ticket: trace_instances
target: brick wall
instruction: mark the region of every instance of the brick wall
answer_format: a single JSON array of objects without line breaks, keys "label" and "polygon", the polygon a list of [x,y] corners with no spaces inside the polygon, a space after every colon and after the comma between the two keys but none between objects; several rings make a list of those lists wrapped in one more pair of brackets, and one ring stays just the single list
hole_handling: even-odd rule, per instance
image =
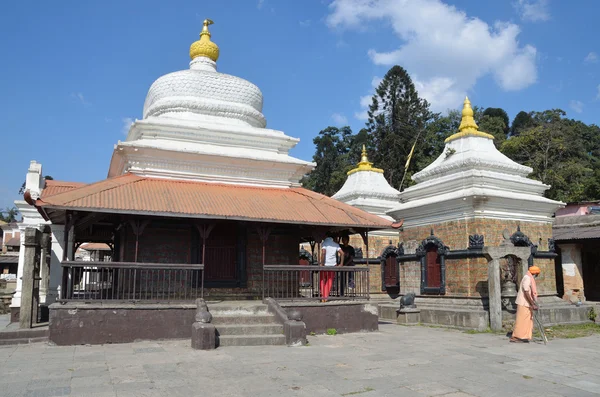
[{"label": "brick wall", "polygon": [[[191,226],[174,226],[168,227],[149,224],[144,230],[142,234],[139,238],[138,251],[138,258],[137,262],[162,263],[191,263]],[[124,261],[133,262],[135,258],[135,247],[136,239],[132,229],[128,227],[126,233],[125,249]]]},{"label": "brick wall", "polygon": [[[404,243],[405,253],[414,253],[420,242],[428,236],[433,228],[434,235],[441,239],[446,246],[453,250],[468,249],[468,235],[480,234],[484,236],[485,246],[498,246],[504,239],[502,235],[505,228],[512,234],[520,227],[522,232],[528,236],[533,243],[538,244],[538,249],[544,251],[548,249],[548,238],[552,238],[552,225],[548,223],[543,223],[508,221],[489,219],[472,219],[470,220],[459,220],[428,226],[405,228],[400,232],[400,238]],[[455,260],[446,259],[446,296],[486,297],[488,293],[487,286],[487,260],[483,258],[466,258]],[[541,267],[542,273],[538,279],[538,289],[540,293],[551,294],[556,292],[554,261],[550,259],[535,259],[535,265]],[[401,269],[401,290],[406,291],[420,292],[420,263],[410,262],[402,265],[406,270]]]},{"label": "brick wall", "polygon": [[[299,238],[293,235],[283,234],[271,234],[267,242],[265,254],[265,261],[267,265],[298,265],[299,261],[298,254]],[[259,237],[255,232],[249,231],[247,238],[247,246],[246,250],[248,290],[257,293],[261,293],[262,283],[262,243]]]}]

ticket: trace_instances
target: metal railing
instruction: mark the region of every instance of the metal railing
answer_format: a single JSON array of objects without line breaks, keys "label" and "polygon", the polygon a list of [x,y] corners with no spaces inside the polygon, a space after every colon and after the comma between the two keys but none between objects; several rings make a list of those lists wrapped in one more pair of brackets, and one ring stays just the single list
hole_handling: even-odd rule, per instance
[{"label": "metal railing", "polygon": [[[263,299],[268,297],[281,300],[366,300],[370,299],[369,290],[369,268],[365,266],[329,267],[322,266],[280,265],[264,265],[263,270]],[[329,294],[326,293],[329,288]]]},{"label": "metal railing", "polygon": [[61,286],[61,301],[139,301],[154,302],[193,301],[197,298],[203,297],[204,272],[204,264],[177,264],[121,262],[87,261],[65,261],[61,263],[63,271]]}]

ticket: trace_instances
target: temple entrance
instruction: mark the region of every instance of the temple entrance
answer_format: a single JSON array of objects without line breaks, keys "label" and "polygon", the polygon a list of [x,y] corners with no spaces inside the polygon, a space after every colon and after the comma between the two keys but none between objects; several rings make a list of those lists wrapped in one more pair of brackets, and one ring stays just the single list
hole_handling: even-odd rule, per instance
[{"label": "temple entrance", "polygon": [[593,248],[591,244],[584,245],[582,252],[582,272],[584,288],[584,292],[586,300],[595,301],[600,301],[600,253],[597,248]]},{"label": "temple entrance", "polygon": [[436,246],[431,246],[427,249],[426,258],[426,267],[427,283],[427,287],[432,288],[441,288],[441,264],[440,257],[437,252],[438,250]]},{"label": "temple entrance", "polygon": [[215,226],[206,242],[206,252],[204,258],[204,273],[205,281],[209,286],[211,283],[222,284],[237,283],[239,277],[236,256],[237,236],[235,224],[219,224]]},{"label": "temple entrance", "polygon": [[390,244],[389,246],[385,248],[381,255],[382,291],[385,291],[391,294],[395,294],[399,293],[400,284],[399,275],[398,252],[397,247]]}]

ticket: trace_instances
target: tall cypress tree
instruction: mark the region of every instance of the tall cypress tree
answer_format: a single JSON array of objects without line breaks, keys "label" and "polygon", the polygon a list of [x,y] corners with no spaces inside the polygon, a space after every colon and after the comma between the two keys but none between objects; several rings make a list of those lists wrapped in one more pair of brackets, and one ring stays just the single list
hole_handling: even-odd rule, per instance
[{"label": "tall cypress tree", "polygon": [[429,109],[429,103],[419,97],[411,78],[404,68],[396,65],[389,70],[376,90],[369,108],[367,127],[375,152],[372,160],[376,166],[385,170],[385,177],[393,187],[399,188],[405,169],[405,162],[418,135],[419,141],[417,145],[407,172],[407,177],[418,171],[417,166],[424,154],[426,148],[425,129],[435,116]]}]

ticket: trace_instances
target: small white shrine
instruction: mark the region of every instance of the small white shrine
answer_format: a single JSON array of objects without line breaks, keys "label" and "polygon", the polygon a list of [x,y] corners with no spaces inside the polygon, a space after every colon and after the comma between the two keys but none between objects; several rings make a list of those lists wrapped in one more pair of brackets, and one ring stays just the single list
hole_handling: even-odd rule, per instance
[{"label": "small white shrine", "polygon": [[413,175],[412,179],[417,183],[400,193],[400,204],[387,213],[395,219],[404,219],[404,227],[412,227],[438,224],[451,220],[480,218],[551,223],[554,211],[565,204],[543,197],[544,193],[550,186],[526,177],[532,172],[532,168],[516,163],[503,154],[495,147],[492,135],[479,131],[474,119],[470,101],[466,97],[459,131],[446,139],[444,151],[436,160],[423,170]]}]

